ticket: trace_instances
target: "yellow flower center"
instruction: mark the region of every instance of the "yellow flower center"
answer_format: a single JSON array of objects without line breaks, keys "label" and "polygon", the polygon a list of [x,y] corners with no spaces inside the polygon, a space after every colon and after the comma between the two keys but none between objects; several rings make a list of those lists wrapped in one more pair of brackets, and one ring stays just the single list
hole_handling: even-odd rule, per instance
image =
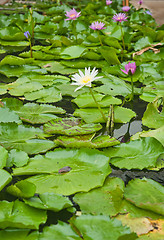
[{"label": "yellow flower center", "polygon": [[71,18],[75,17],[75,14],[71,14],[70,16]]},{"label": "yellow flower center", "polygon": [[91,79],[91,76],[85,76],[81,79],[81,83],[85,84],[91,81],[92,77]]}]

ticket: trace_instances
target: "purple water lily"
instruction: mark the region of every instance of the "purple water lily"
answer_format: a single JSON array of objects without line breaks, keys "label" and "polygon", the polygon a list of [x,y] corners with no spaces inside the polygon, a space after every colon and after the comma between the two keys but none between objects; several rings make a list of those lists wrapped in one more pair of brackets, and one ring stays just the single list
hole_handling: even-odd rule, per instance
[{"label": "purple water lily", "polygon": [[113,22],[118,22],[127,21],[127,19],[126,21],[127,17],[125,13],[117,13],[119,14],[115,14],[112,19],[115,21]]},{"label": "purple water lily", "polygon": [[134,62],[130,63],[129,61],[129,63],[125,65],[125,70],[121,69],[121,71],[128,75],[129,74],[129,70],[133,76],[134,72],[135,74],[136,68],[136,63]]},{"label": "purple water lily", "polygon": [[107,28],[103,26],[106,25],[101,22],[97,22],[99,21],[96,22],[91,24],[89,27],[94,30],[101,30]]},{"label": "purple water lily", "polygon": [[113,1],[107,0],[106,1],[106,5],[110,5],[112,2]]},{"label": "purple water lily", "polygon": [[77,12],[74,8],[72,10],[68,11],[67,10],[65,16],[69,18],[65,19],[66,21],[69,20],[75,20],[79,17],[81,12]]},{"label": "purple water lily", "polygon": [[121,8],[123,9],[122,10],[126,12],[128,12],[131,8],[129,6],[125,6]]},{"label": "purple water lily", "polygon": [[25,31],[27,32],[24,32],[24,36],[28,39],[30,38],[30,34],[29,31]]}]

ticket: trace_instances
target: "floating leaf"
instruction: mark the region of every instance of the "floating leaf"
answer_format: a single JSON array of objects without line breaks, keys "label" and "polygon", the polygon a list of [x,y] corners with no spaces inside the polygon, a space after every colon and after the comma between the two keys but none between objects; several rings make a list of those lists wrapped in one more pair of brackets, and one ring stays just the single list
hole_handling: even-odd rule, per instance
[{"label": "floating leaf", "polygon": [[12,111],[7,108],[2,108],[1,106],[0,111],[0,122],[6,123],[10,122],[21,123],[21,121],[18,115],[18,114],[13,111]]},{"label": "floating leaf", "polygon": [[[35,184],[37,189],[36,192],[39,193],[46,193],[44,192],[56,193],[66,195],[70,195],[80,191],[84,191],[86,192],[95,187],[102,186],[106,177],[111,171],[108,163],[109,159],[104,154],[97,150],[85,149],[77,150],[61,149],[57,149],[53,152],[49,152],[44,156],[38,155],[32,159],[30,161],[27,165],[21,168],[17,168],[13,169],[13,175],[34,175],[39,174],[39,175],[25,179]],[[59,173],[58,171],[65,166],[69,166],[71,169],[71,171],[64,173]]]},{"label": "floating leaf", "polygon": [[36,154],[40,152],[44,152],[54,147],[55,147],[55,145],[53,141],[40,139],[38,138],[43,138],[45,135],[41,129],[37,128],[29,127],[25,127],[22,125],[18,125],[14,123],[10,123],[6,124],[1,122],[0,127],[0,143],[8,149],[13,149],[13,148],[24,151],[29,154]]},{"label": "floating leaf", "polygon": [[82,148],[86,147],[91,148],[101,148],[113,146],[119,144],[120,142],[114,138],[107,135],[99,136],[95,138],[92,137],[94,137],[93,133],[92,135],[74,136],[73,137],[67,136],[59,136],[55,141],[56,144],[57,142],[57,145],[66,147],[75,148]]},{"label": "floating leaf", "polygon": [[37,102],[42,103],[51,103],[60,101],[62,99],[61,92],[55,87],[46,87],[43,89],[39,89],[36,91],[31,92],[27,93],[26,91],[25,96],[25,98],[30,101],[37,100]]},{"label": "floating leaf", "polygon": [[[62,114],[66,112],[61,108],[56,107],[51,105],[45,104],[41,104],[41,105],[33,103],[28,103],[24,105],[17,111],[17,113],[23,121],[28,122],[34,124],[39,124],[47,122],[53,119],[59,118],[58,117],[54,115],[54,113],[56,114]],[[49,114],[52,113],[53,113],[53,114]]]},{"label": "floating leaf", "polygon": [[27,164],[27,163],[29,159],[29,158],[26,152],[15,149],[12,149],[9,153],[9,154],[6,165],[8,167],[12,167],[14,165],[17,167],[21,167]]},{"label": "floating leaf", "polygon": [[130,181],[126,187],[124,193],[125,198],[129,201],[136,205],[136,206],[141,208],[144,209],[152,211],[159,214],[164,215],[164,206],[163,199],[164,191],[164,187],[160,184],[154,181],[154,180],[144,178],[142,179],[135,179]]},{"label": "floating leaf", "polygon": [[[86,93],[78,95],[78,97],[76,97],[76,98],[71,101],[75,103],[76,103],[79,108],[92,108],[97,107],[97,106],[94,101],[90,93]],[[111,96],[105,96],[102,94],[96,93],[95,91],[94,95],[96,99],[100,106],[101,107],[110,107],[111,104],[118,105],[122,103],[123,102],[119,99]]]},{"label": "floating leaf", "polygon": [[145,217],[139,218],[133,218],[129,217],[129,214],[125,215],[121,215],[117,216],[117,219],[121,221],[124,227],[125,225],[129,227],[130,227],[131,231],[136,232],[138,236],[143,234],[147,234],[148,233],[154,229],[152,224],[150,220],[149,219]]},{"label": "floating leaf", "polygon": [[0,169],[5,167],[6,166],[6,162],[8,157],[8,153],[6,149],[4,147],[0,146]]},{"label": "floating leaf", "polygon": [[164,150],[163,145],[154,138],[149,137],[145,138],[142,138],[137,140],[131,141],[127,143],[123,143],[108,150],[104,150],[107,156],[111,157],[111,164],[112,164],[117,167],[121,168],[132,169],[142,169],[150,167],[155,167],[156,163],[157,160],[159,156]]},{"label": "floating leaf", "polygon": [[99,239],[108,240],[116,240],[120,238],[125,239],[129,239],[133,240],[137,239],[137,235],[135,233],[131,233],[130,229],[126,226],[123,227],[120,221],[116,219],[111,219],[107,216],[100,215],[96,216],[88,215],[83,215],[71,221],[72,224],[79,230],[82,235],[84,239],[88,239],[101,240]]},{"label": "floating leaf", "polygon": [[44,227],[43,232],[40,234],[39,239],[40,240],[52,240],[57,239],[55,240],[68,239],[80,240],[81,239],[73,230],[69,224],[65,223],[60,221],[57,225],[53,225]]},{"label": "floating leaf", "polygon": [[97,188],[92,190],[87,193],[77,193],[74,197],[74,201],[79,205],[82,212],[82,214],[87,214],[98,215],[100,214],[112,216],[116,215],[119,211],[123,197],[124,183],[120,178],[107,178],[104,184],[101,188]]},{"label": "floating leaf", "polygon": [[2,169],[0,169],[0,191],[8,184],[12,181],[12,176],[6,171]]},{"label": "floating leaf", "polygon": [[[100,122],[103,123],[104,121],[101,114],[98,109],[94,108],[88,108],[84,109],[76,109],[73,116],[80,117],[87,123],[96,123]],[[125,108],[117,106],[114,106],[114,122],[117,123],[126,123],[132,119],[132,118],[136,116],[135,112],[134,112],[130,109]],[[104,113],[107,119],[108,115],[109,108],[102,108],[103,113]]]},{"label": "floating leaf", "polygon": [[161,127],[154,130],[145,131],[139,132],[132,136],[131,139],[131,140],[135,140],[142,137],[152,137],[156,138],[164,147],[164,126]]},{"label": "floating leaf", "polygon": [[149,103],[145,112],[144,113],[142,120],[143,125],[145,125],[149,127],[150,128],[159,128],[163,126],[164,124],[164,107],[163,110],[160,112],[159,112],[154,103]]},{"label": "floating leaf", "polygon": [[0,239],[9,240],[22,240],[26,239],[27,236],[29,236],[30,229],[6,229],[4,230],[0,230]]},{"label": "floating leaf", "polygon": [[28,205],[32,207],[38,208],[41,209],[50,210],[56,212],[60,211],[60,210],[68,208],[72,206],[72,204],[70,200],[68,198],[58,194],[52,193],[42,193],[44,194],[39,194],[39,196],[35,196],[29,199],[24,199],[24,202]]},{"label": "floating leaf", "polygon": [[11,185],[7,188],[7,192],[10,193],[10,194],[20,198],[29,198],[34,196],[36,189],[35,185],[25,180],[21,180],[23,181],[18,181],[15,185]]},{"label": "floating leaf", "polygon": [[0,223],[0,228],[3,229],[8,228],[6,227],[17,228],[23,228],[38,229],[40,224],[46,222],[46,212],[43,210],[33,208],[18,200],[17,200],[14,202],[1,201],[0,204],[0,216],[1,214]]},{"label": "floating leaf", "polygon": [[76,45],[77,46],[70,46],[66,48],[62,51],[61,52],[60,54],[63,59],[70,59],[79,58],[83,52],[84,52],[86,48],[85,47]]},{"label": "floating leaf", "polygon": [[59,134],[71,136],[74,135],[79,135],[90,134],[100,130],[102,128],[101,124],[82,124],[80,120],[76,118],[60,118],[49,122],[44,125],[44,132],[50,134]]}]

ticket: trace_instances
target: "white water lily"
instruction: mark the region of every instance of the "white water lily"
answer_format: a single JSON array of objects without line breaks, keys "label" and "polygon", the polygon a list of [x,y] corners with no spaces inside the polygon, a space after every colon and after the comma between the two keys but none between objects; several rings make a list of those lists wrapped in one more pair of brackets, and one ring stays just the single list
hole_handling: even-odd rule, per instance
[{"label": "white water lily", "polygon": [[91,86],[92,81],[96,80],[97,79],[102,78],[102,76],[96,77],[97,73],[98,75],[98,70],[96,70],[95,66],[91,72],[90,71],[90,66],[87,70],[87,68],[85,68],[85,75],[81,70],[77,70],[79,71],[79,74],[77,73],[73,75],[71,79],[74,81],[76,81],[71,84],[72,85],[79,85],[79,87],[74,90],[76,91],[80,89],[84,86],[92,87]]}]

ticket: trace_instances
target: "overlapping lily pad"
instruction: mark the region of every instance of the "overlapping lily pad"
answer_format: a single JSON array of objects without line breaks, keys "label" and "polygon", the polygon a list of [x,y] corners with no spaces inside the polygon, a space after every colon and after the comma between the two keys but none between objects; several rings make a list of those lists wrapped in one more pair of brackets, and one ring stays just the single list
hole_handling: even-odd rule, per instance
[{"label": "overlapping lily pad", "polygon": [[156,165],[157,160],[161,153],[163,153],[164,149],[164,148],[161,143],[154,138],[148,137],[147,138],[143,138],[125,143],[120,144],[122,145],[115,146],[111,149],[107,150],[104,150],[107,156],[111,158],[110,162],[115,166],[120,168],[133,169],[141,169],[151,167],[155,167]]},{"label": "overlapping lily pad", "polygon": [[33,208],[18,200],[17,200],[14,202],[1,201],[0,206],[0,211],[1,215],[0,224],[1,229],[4,229],[8,227],[13,228],[17,228],[38,229],[40,224],[46,222],[46,217],[47,219],[46,212],[43,210]]},{"label": "overlapping lily pad", "polygon": [[142,178],[144,179],[136,179],[129,182],[125,190],[124,195],[127,200],[131,202],[135,205],[143,209],[149,210],[155,212],[159,214],[164,215],[164,205],[163,201],[164,187],[160,184],[150,179]]},{"label": "overlapping lily pad", "polygon": [[60,118],[49,122],[44,125],[44,132],[50,134],[60,134],[70,136],[75,135],[79,135],[90,134],[95,132],[101,130],[102,127],[101,124],[83,124],[80,119],[76,118]]},{"label": "overlapping lily pad", "polygon": [[79,136],[75,136],[69,137],[71,136],[59,136],[55,141],[55,142],[57,145],[71,148],[85,148],[83,147],[92,148],[103,148],[113,146],[120,144],[120,142],[116,139],[107,135],[105,135],[99,136],[94,138],[94,136],[93,134],[89,134],[87,135]]},{"label": "overlapping lily pad", "polygon": [[82,214],[87,214],[98,215],[100,214],[112,216],[116,215],[119,211],[122,202],[123,196],[124,186],[124,182],[119,178],[107,178],[103,186],[104,187],[94,189],[90,191],[87,193],[77,193],[74,198],[74,201],[79,205],[82,212]]}]

